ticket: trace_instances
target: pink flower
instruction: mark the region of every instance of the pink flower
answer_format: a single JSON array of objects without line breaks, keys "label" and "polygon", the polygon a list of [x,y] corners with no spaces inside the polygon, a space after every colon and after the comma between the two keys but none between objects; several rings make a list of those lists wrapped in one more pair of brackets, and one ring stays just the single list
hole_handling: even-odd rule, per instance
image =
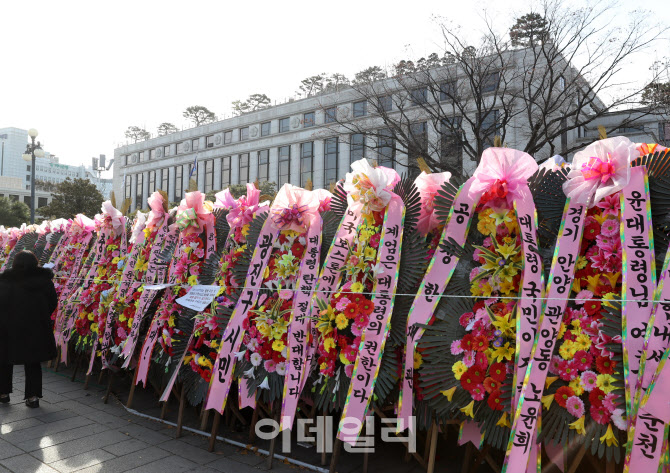
[{"label": "pink flower", "polygon": [[596,381],[597,383],[597,376],[595,372],[588,370],[581,373],[581,385],[584,387],[585,391],[589,392],[593,390],[597,386]]},{"label": "pink flower", "polygon": [[483,384],[481,383],[480,383],[476,385],[469,391],[471,395],[474,400],[479,401],[483,400],[486,392]]},{"label": "pink flower", "polygon": [[603,406],[610,412],[614,412],[615,411],[617,407],[617,403],[616,402],[618,398],[618,396],[613,393],[608,393],[604,398],[602,402]]},{"label": "pink flower", "polygon": [[583,417],[585,411],[584,404],[580,398],[576,396],[571,396],[566,402],[566,408],[568,412],[577,418]]},{"label": "pink flower", "polygon": [[461,346],[461,342],[460,340],[456,340],[454,341],[453,341],[450,348],[451,350],[452,355],[457,355],[462,354],[464,350]]},{"label": "pink flower", "polygon": [[465,351],[464,353],[463,362],[467,367],[471,367],[474,366],[476,360],[474,351]]},{"label": "pink flower", "polygon": [[591,299],[593,298],[593,294],[591,291],[587,290],[581,290],[575,297],[575,304],[579,305],[583,305],[586,301]]},{"label": "pink flower", "polygon": [[593,361],[593,357],[587,352],[583,350],[580,350],[575,353],[573,360],[575,365],[578,370],[582,371],[586,370],[590,368]]},{"label": "pink flower", "polygon": [[554,356],[551,361],[549,367],[549,371],[553,374],[558,375],[560,372],[560,363],[562,360],[559,356]]},{"label": "pink flower", "polygon": [[619,224],[617,220],[613,219],[608,219],[603,222],[601,229],[601,233],[606,236],[610,237],[614,237],[618,235],[619,231]]},{"label": "pink flower", "polygon": [[[469,278],[470,278],[470,281],[474,281],[473,280],[481,271],[481,266],[477,266],[471,270]],[[477,260],[477,258],[474,259]]]},{"label": "pink flower", "polygon": [[573,360],[568,361],[563,359],[559,364],[559,375],[562,380],[567,381],[571,381],[577,377],[578,371]]},{"label": "pink flower", "polygon": [[474,314],[471,312],[467,312],[469,313],[462,314],[459,319],[459,324],[464,328],[468,326],[471,321],[474,317]]},{"label": "pink flower", "polygon": [[592,267],[600,271],[605,271],[605,268],[608,262],[608,260],[604,255],[602,251],[599,251],[599,252],[593,255],[590,259],[592,263]]},{"label": "pink flower", "polygon": [[618,194],[612,194],[603,198],[596,206],[604,210],[603,215],[609,215],[618,216],[620,209],[620,199]]},{"label": "pink flower", "polygon": [[351,303],[351,302],[348,298],[344,297],[339,300],[336,305],[336,309],[339,311],[344,311],[349,303]]},{"label": "pink flower", "polygon": [[349,378],[351,378],[353,373],[354,368],[354,364],[352,363],[353,364],[346,365],[344,369],[345,375]]},{"label": "pink flower", "polygon": [[609,411],[603,406],[599,406],[591,405],[590,410],[591,417],[598,423],[602,425],[606,425],[610,421],[611,415]]},{"label": "pink flower", "polygon": [[364,326],[358,324],[358,323],[354,323],[350,326],[352,334],[356,336],[360,336],[362,334],[364,327]]},{"label": "pink flower", "polygon": [[279,294],[279,298],[283,300],[291,300],[293,296],[293,291],[289,289],[282,289]]},{"label": "pink flower", "polygon": [[264,367],[268,373],[270,373],[275,372],[277,364],[274,360],[266,360],[264,364]]}]

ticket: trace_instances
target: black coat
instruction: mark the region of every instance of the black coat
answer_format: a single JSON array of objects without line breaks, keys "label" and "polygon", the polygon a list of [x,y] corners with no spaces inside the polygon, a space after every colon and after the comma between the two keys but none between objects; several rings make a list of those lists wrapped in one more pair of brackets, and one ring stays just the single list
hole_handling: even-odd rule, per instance
[{"label": "black coat", "polygon": [[53,275],[51,270],[39,267],[28,271],[9,269],[0,274],[0,363],[7,364],[21,364],[38,362],[50,360],[56,357],[56,346],[52,326],[51,316],[57,305],[57,295],[52,281]]}]

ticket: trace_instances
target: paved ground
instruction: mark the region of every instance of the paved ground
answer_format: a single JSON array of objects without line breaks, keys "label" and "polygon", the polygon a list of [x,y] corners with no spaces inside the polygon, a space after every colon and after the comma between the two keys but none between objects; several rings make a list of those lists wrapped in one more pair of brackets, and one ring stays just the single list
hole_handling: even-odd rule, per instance
[{"label": "paved ground", "polygon": [[[207,451],[208,440],[202,436],[185,432],[182,438],[175,440],[173,427],[130,414],[112,397],[106,406],[102,401],[105,392],[98,386],[83,391],[82,384],[50,371],[44,373],[44,396],[39,409],[28,409],[23,402],[23,369],[16,366],[12,402],[8,405],[0,404],[0,473],[63,472],[140,472],[144,473],[211,472],[258,472],[265,469],[265,457],[244,449],[218,442],[214,454]],[[272,470],[279,473],[298,472],[302,468],[276,461]]]}]

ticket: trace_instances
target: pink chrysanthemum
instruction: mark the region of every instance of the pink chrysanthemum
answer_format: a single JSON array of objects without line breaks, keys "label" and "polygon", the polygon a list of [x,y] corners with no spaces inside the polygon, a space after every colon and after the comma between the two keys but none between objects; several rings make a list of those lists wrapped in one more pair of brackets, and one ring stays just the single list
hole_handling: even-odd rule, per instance
[{"label": "pink chrysanthemum", "polygon": [[559,375],[561,379],[568,382],[574,380],[578,375],[578,371],[573,360],[568,361],[563,359],[559,364]]},{"label": "pink chrysanthemum", "polygon": [[595,372],[588,370],[581,373],[581,385],[584,387],[585,391],[589,392],[593,390],[597,385],[597,376]]},{"label": "pink chrysanthemum", "polygon": [[579,305],[583,305],[586,301],[592,299],[593,297],[593,292],[590,291],[585,289],[586,290],[581,290],[575,297],[575,304]]},{"label": "pink chrysanthemum", "polygon": [[609,237],[616,237],[619,232],[619,222],[615,219],[608,219],[603,222],[601,227],[601,231],[602,235]]},{"label": "pink chrysanthemum", "polygon": [[461,346],[461,342],[460,340],[456,340],[452,342],[451,347],[451,354],[453,355],[457,355],[462,354],[464,350]]},{"label": "pink chrysanthemum", "polygon": [[336,305],[336,309],[341,312],[345,310],[348,304],[352,302],[347,298],[345,297],[339,300]]},{"label": "pink chrysanthemum", "polygon": [[465,351],[464,353],[463,362],[467,367],[471,367],[474,366],[476,360],[474,351]]},{"label": "pink chrysanthemum", "polygon": [[270,373],[274,372],[276,369],[277,363],[273,360],[266,360],[264,364],[264,367],[267,372]]},{"label": "pink chrysanthemum", "polygon": [[353,373],[354,367],[354,363],[347,365],[344,368],[345,375],[349,378],[351,378]]},{"label": "pink chrysanthemum", "polygon": [[572,396],[567,400],[566,404],[566,408],[568,412],[577,418],[583,417],[585,410],[584,403],[580,398],[576,396]]},{"label": "pink chrysanthemum", "polygon": [[476,385],[469,391],[471,395],[474,400],[479,401],[483,400],[486,392],[483,384],[480,383]]},{"label": "pink chrysanthemum", "polygon": [[618,397],[613,393],[608,393],[604,398],[602,402],[603,406],[611,413],[612,413],[616,410],[617,406],[616,401]]}]

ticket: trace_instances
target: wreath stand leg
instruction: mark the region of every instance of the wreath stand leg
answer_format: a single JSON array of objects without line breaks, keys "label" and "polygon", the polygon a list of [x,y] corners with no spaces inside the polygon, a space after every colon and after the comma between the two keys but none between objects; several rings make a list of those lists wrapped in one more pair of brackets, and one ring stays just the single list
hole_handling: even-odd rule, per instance
[{"label": "wreath stand leg", "polygon": [[339,456],[340,454],[342,441],[338,438],[336,438],[334,443],[333,450],[329,471],[329,473],[335,473],[336,471],[336,467],[339,460]]},{"label": "wreath stand leg", "polygon": [[180,438],[182,433],[183,419],[186,400],[185,391],[185,386],[182,382],[181,387],[178,397],[179,397],[179,405],[177,423],[176,429],[175,438]]},{"label": "wreath stand leg", "polygon": [[233,417],[239,420],[243,426],[248,425],[246,420],[239,410],[238,406],[235,402],[227,403],[227,416],[230,416],[230,419],[228,423],[229,428],[232,428],[232,423]]},{"label": "wreath stand leg", "polygon": [[136,366],[135,370],[131,384],[130,390],[126,406],[128,409],[132,408],[132,404],[134,399],[134,395],[136,387],[138,372],[137,368]]},{"label": "wreath stand leg", "polygon": [[[266,468],[271,471],[272,467],[274,455],[277,439],[280,435],[278,431],[277,435],[273,436],[271,440],[270,445],[268,457],[266,461]],[[273,417],[277,423],[280,421],[280,411]]]},{"label": "wreath stand leg", "polygon": [[324,409],[322,416],[323,420],[322,424],[323,426],[323,431],[321,437],[321,466],[327,465],[327,454],[326,449],[327,451],[326,445],[327,433],[326,429],[327,429],[326,423],[327,411]]},{"label": "wreath stand leg", "polygon": [[201,431],[205,431],[208,423],[209,417],[209,413],[210,411],[205,409],[206,404],[207,403],[203,401],[202,406],[200,417],[201,417],[200,429]]},{"label": "wreath stand leg", "polygon": [[214,418],[209,442],[208,451],[213,453],[214,449],[217,435],[221,418],[221,414],[217,411]]},{"label": "wreath stand leg", "polygon": [[474,447],[470,442],[466,442],[466,450],[464,454],[464,457],[461,470],[461,473],[468,473],[471,460],[474,452],[473,451]]},{"label": "wreath stand leg", "polygon": [[[401,443],[405,444],[406,450],[406,456],[413,456],[415,460],[419,463],[422,468],[427,468],[426,458],[421,456],[416,452],[410,452],[410,445],[408,441],[403,438],[399,438],[400,442]],[[373,407],[374,412],[381,418],[384,419],[389,418],[377,407]],[[426,441],[428,442],[428,438]]]},{"label": "wreath stand leg", "polygon": [[160,417],[161,420],[164,420],[166,416],[168,410],[169,396],[168,395],[168,399],[165,400],[167,401],[162,402]]},{"label": "wreath stand leg", "polygon": [[80,366],[82,357],[84,355],[80,354],[77,358],[77,360],[75,364],[74,370],[71,378],[71,382],[74,382],[76,378],[77,373]]},{"label": "wreath stand leg", "polygon": [[61,356],[61,350],[60,345],[57,350],[57,353],[54,364],[54,371],[58,373],[59,367]]},{"label": "wreath stand leg", "polygon": [[586,449],[582,446],[581,446],[575,457],[572,462],[569,468],[567,468],[568,462],[568,451],[566,448],[564,455],[564,460],[566,467],[564,470],[568,473],[575,473],[581,462],[583,458],[586,453]]},{"label": "wreath stand leg", "polygon": [[428,439],[426,441],[426,448],[430,444],[430,449],[428,455],[428,460],[426,469],[427,473],[433,473],[435,465],[436,451],[438,436],[438,425],[434,419],[429,433]]},{"label": "wreath stand leg", "polygon": [[253,443],[255,439],[255,427],[258,420],[259,414],[259,409],[258,405],[256,405],[253,412],[250,426],[249,431],[249,443]]},{"label": "wreath stand leg", "polygon": [[113,372],[110,371],[108,377],[108,383],[106,393],[103,401],[105,405],[106,404],[108,403],[109,397],[111,393],[113,377]]},{"label": "wreath stand leg", "polygon": [[477,470],[479,466],[484,460],[488,454],[491,448],[489,444],[486,444],[479,452],[475,458],[475,460],[470,469],[470,473],[476,473]]},{"label": "wreath stand leg", "polygon": [[88,390],[90,380],[91,376],[90,374],[87,374],[85,378],[85,381],[83,389],[86,390]]}]

